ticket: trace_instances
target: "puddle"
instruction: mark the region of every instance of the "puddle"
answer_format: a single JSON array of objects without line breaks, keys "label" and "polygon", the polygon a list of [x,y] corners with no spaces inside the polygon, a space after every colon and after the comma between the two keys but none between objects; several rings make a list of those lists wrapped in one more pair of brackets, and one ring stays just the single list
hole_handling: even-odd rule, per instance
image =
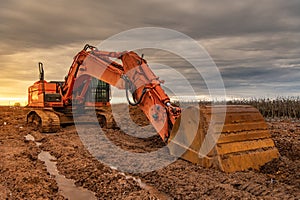
[{"label": "puddle", "polygon": [[[38,159],[44,162],[48,172],[53,176],[55,176],[55,179],[57,183],[59,189],[59,193],[65,197],[66,198],[72,200],[80,200],[85,199],[92,200],[96,200],[95,194],[92,192],[88,190],[81,187],[77,187],[74,183],[76,182],[74,180],[68,179],[64,176],[60,174],[58,170],[55,162],[56,158],[46,151],[40,151],[42,152],[38,155]],[[35,141],[35,138],[30,134],[29,134],[25,136],[25,140]],[[37,147],[38,146],[39,146],[43,143],[36,142]]]},{"label": "puddle", "polygon": [[[47,168],[47,170],[53,177],[54,175],[58,186],[60,194],[61,194],[66,198],[70,199],[71,200],[80,200],[85,199],[92,200],[96,199],[95,194],[92,192],[88,190],[81,187],[76,187],[74,183],[76,181],[69,179],[68,179],[64,176],[59,174],[59,172],[56,165],[56,158],[46,151],[40,151],[42,152],[38,155],[38,159],[44,162]],[[141,188],[147,191],[152,195],[157,198],[161,200],[167,200],[172,199],[171,197],[155,188],[141,181],[141,179],[130,175],[127,175],[121,172],[117,173],[123,176],[127,179],[131,179],[135,181],[139,186]],[[25,140],[35,141],[35,138],[30,134],[29,134],[25,136]],[[39,146],[43,143],[35,142],[37,146]],[[117,171],[117,168],[113,167],[110,168]]]},{"label": "puddle", "polygon": [[120,172],[119,174],[125,176],[126,179],[132,179],[143,189],[147,191],[152,195],[155,197],[160,200],[168,200],[172,199],[171,197],[164,193],[159,191],[159,190],[154,187],[151,186],[146,184],[147,183],[142,182],[140,178],[137,178],[133,176],[129,175],[125,175],[125,174]]},{"label": "puddle", "polygon": [[80,187],[76,187],[74,183],[76,181],[69,179],[68,179],[64,176],[59,174],[59,173],[56,166],[56,161],[55,163],[56,158],[50,155],[50,153],[45,151],[42,151],[38,156],[39,159],[44,162],[47,168],[47,170],[51,175],[55,176],[55,178],[61,194],[66,198],[73,200],[92,199],[90,200],[96,199],[94,193],[90,191]]}]

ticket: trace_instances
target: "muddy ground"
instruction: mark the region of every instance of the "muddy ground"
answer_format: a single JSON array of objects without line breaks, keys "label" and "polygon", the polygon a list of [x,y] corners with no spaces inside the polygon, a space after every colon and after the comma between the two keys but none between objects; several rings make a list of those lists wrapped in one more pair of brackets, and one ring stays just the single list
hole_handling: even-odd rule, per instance
[{"label": "muddy ground", "polygon": [[[227,174],[214,169],[208,169],[192,164],[180,159],[169,165],[151,172],[127,173],[122,173],[114,168],[102,163],[92,156],[82,143],[77,133],[75,126],[69,126],[62,129],[56,134],[42,134],[25,123],[26,108],[1,107],[0,114],[0,199],[66,199],[62,196],[54,177],[48,172],[43,162],[38,159],[38,154],[42,151],[48,151],[51,155],[56,157],[57,166],[59,173],[70,179],[75,180],[76,186],[86,188],[94,193],[98,199],[300,199],[300,122],[289,119],[282,120],[278,119],[267,119],[271,133],[280,154],[280,158],[269,163],[262,167],[260,171],[252,170]],[[106,136],[120,148],[130,152],[139,153],[152,152],[159,149],[164,145],[157,136],[141,139],[125,134],[126,130],[132,129],[130,124],[125,120],[121,123],[122,130],[106,130]],[[36,141],[42,143],[41,146],[36,146],[35,142],[26,140],[25,136],[29,134],[33,135]],[[120,156],[119,160],[129,165],[134,165],[134,161]],[[112,158],[117,156],[105,146],[101,146],[100,150],[110,153]],[[135,119],[145,125],[144,118],[135,112]],[[89,126],[84,131],[90,132]],[[147,157],[144,164],[147,164]]]}]

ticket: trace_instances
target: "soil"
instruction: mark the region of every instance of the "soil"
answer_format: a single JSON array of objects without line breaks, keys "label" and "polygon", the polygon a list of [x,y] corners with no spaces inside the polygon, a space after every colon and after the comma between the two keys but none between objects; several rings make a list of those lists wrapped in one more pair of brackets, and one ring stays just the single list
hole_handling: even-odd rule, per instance
[{"label": "soil", "polygon": [[[216,169],[207,169],[180,159],[162,168],[150,172],[124,173],[98,160],[87,150],[78,134],[74,125],[63,128],[56,134],[43,134],[26,124],[25,119],[27,109],[18,107],[0,107],[0,199],[65,199],[61,194],[54,177],[49,174],[43,162],[38,159],[38,155],[42,150],[47,151],[56,158],[58,172],[69,179],[73,179],[76,185],[83,187],[93,192],[98,199],[300,199],[300,121],[289,119],[267,119],[274,141],[280,153],[280,158],[272,161],[261,167],[260,171],[249,170],[244,172],[224,173]],[[129,135],[124,133],[132,128],[127,119],[120,122],[121,129],[106,129],[105,134],[113,143],[123,150],[136,153],[144,153],[156,151],[164,146],[160,139],[147,124],[145,118],[135,110],[131,110],[132,117],[143,126],[147,126],[149,133],[149,138],[140,138],[134,137],[134,131]],[[119,160],[129,165],[134,165],[134,160],[120,156]],[[35,137],[36,142],[40,142],[42,146],[36,146],[35,142],[26,140],[25,136],[29,134]],[[117,157],[103,145],[100,150],[111,153],[110,157]],[[151,161],[145,158],[145,164],[152,165]],[[84,130],[90,132],[90,126]]]}]

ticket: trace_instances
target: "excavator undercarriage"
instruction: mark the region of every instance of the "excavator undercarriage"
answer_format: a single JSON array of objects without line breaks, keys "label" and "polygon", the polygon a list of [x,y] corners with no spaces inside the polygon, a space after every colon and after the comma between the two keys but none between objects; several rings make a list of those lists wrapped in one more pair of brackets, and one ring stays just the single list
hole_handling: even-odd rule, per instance
[{"label": "excavator undercarriage", "polygon": [[38,109],[38,108],[31,110],[27,113],[27,117],[26,120],[28,124],[30,124],[43,133],[54,133],[59,131],[63,127],[69,125],[73,125],[74,123],[81,124],[90,124],[95,123],[99,124],[103,128],[117,128],[116,123],[113,118],[111,108],[110,106],[103,106],[99,109],[84,111],[80,111],[82,112],[76,114],[76,119],[73,118],[74,112],[68,112],[56,111],[50,108],[46,109]]}]

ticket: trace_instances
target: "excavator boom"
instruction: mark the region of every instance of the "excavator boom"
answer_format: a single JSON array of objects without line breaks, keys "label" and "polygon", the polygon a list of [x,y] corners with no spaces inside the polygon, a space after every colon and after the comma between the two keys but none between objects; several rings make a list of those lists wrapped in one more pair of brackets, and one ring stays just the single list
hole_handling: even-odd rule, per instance
[{"label": "excavator boom", "polygon": [[[81,51],[77,57],[83,59],[78,62],[78,60],[74,63],[81,63],[77,70],[77,79],[72,89],[76,89],[76,85],[80,85],[88,76],[94,77],[120,89],[125,89],[127,95],[132,94],[135,102],[129,102],[130,104],[139,106],[164,141],[168,140],[170,131],[169,130],[180,115],[181,109],[172,105],[168,96],[161,87],[161,82],[151,70],[144,59],[139,56],[134,52],[123,52],[119,53],[113,52],[105,52],[94,49],[88,53],[86,50]],[[122,60],[123,65],[120,65],[109,58],[118,58]]]}]

